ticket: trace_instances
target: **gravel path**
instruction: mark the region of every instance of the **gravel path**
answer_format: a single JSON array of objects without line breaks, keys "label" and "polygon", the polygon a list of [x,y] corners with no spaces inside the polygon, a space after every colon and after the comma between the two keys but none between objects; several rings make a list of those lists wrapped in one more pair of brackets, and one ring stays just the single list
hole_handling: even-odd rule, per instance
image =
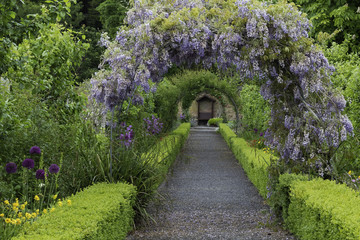
[{"label": "gravel path", "polygon": [[166,239],[224,239],[255,240],[270,239],[274,240],[291,239],[296,239],[285,231],[269,222],[269,209],[236,160],[234,156],[219,133],[215,132],[213,128],[191,128],[189,137],[182,152],[178,157],[165,182],[160,186],[159,191],[163,198],[149,206],[148,211],[157,223],[152,222],[138,226],[136,231],[126,238],[130,240],[137,239],[157,240]]}]

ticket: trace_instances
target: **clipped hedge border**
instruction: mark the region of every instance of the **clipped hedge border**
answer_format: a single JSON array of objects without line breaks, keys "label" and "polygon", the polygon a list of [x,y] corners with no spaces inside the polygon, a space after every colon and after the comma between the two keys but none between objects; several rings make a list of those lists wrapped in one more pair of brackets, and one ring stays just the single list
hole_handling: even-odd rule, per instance
[{"label": "clipped hedge border", "polygon": [[188,137],[190,131],[190,127],[191,127],[190,123],[182,123],[180,126],[168,135],[164,137],[149,151],[142,156],[143,159],[150,159],[154,160],[158,162],[164,162],[168,166],[172,164],[183,145]]},{"label": "clipped hedge border", "polygon": [[[33,223],[25,226],[20,234],[12,239],[17,240],[46,240],[69,239],[73,240],[82,239],[102,239],[113,240],[125,239],[128,232],[132,230],[134,214],[133,205],[134,205],[137,192],[135,187],[129,184],[121,183],[114,184],[104,183],[100,183],[89,187],[73,196],[70,197],[63,201],[71,200],[72,206],[57,207],[55,212],[43,215]],[[183,123],[171,133],[156,144],[153,150],[157,151],[157,161],[161,161],[165,162],[163,172],[166,173],[188,137],[190,130],[190,123]],[[150,157],[146,153],[143,157]]]},{"label": "clipped hedge border", "polygon": [[261,150],[255,149],[249,146],[245,140],[241,138],[237,138],[235,133],[225,124],[221,123],[219,126],[219,130],[221,134],[234,154],[236,158],[239,162],[250,180],[256,187],[263,198],[267,198],[267,193],[268,173],[267,168],[270,162],[271,155],[265,153]]},{"label": "clipped hedge border", "polygon": [[219,131],[223,137],[230,148],[231,150],[231,138],[235,138],[238,136],[224,123],[220,123],[219,126]]},{"label": "clipped hedge border", "polygon": [[[360,240],[360,194],[344,184],[338,184],[334,181],[326,180],[319,178],[309,180],[309,176],[290,174],[284,174],[279,177],[279,182],[276,188],[276,197],[271,199],[272,206],[281,209],[281,214],[284,220],[286,228],[303,240],[340,240],[344,239],[351,240]],[[266,186],[268,179],[268,174],[266,168],[270,161],[270,155],[260,151],[256,151],[248,145],[244,139],[238,138],[226,124],[220,124],[220,132],[249,177],[252,182],[258,189],[261,195],[265,198],[267,194]]]},{"label": "clipped hedge border", "polygon": [[71,200],[71,206],[57,207],[54,212],[43,215],[31,224],[24,226],[21,234],[11,239],[16,240],[46,240],[69,239],[73,240],[82,239],[125,239],[128,232],[132,229],[134,213],[133,206],[136,195],[136,190],[134,186],[123,183],[100,183],[91,186],[80,192],[66,199],[64,205],[66,205],[66,200]]},{"label": "clipped hedge border", "polygon": [[309,240],[318,240],[339,239],[356,240],[360,239],[360,198],[359,193],[343,184],[338,184],[334,181],[317,178],[310,181],[295,181],[291,184],[290,201],[287,218],[285,218],[285,223],[288,229],[302,239]]},{"label": "clipped hedge border", "polygon": [[219,126],[220,123],[223,123],[223,118],[211,118],[212,119],[209,119],[207,124],[209,125],[207,126]]}]

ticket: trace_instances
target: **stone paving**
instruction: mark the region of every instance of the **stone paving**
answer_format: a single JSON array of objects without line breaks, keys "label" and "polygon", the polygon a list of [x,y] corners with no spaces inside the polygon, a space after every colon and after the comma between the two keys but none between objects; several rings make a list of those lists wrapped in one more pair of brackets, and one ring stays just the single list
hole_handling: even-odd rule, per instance
[{"label": "stone paving", "polygon": [[191,129],[189,137],[181,153],[178,157],[170,171],[166,181],[159,188],[159,192],[162,198],[150,204],[148,211],[156,222],[138,225],[136,230],[128,236],[127,240],[144,239],[152,240],[171,239],[221,239],[258,240],[267,239],[275,240],[296,239],[291,235],[270,221],[269,207],[265,205],[264,201],[250,181],[221,136],[214,128],[198,127]]}]

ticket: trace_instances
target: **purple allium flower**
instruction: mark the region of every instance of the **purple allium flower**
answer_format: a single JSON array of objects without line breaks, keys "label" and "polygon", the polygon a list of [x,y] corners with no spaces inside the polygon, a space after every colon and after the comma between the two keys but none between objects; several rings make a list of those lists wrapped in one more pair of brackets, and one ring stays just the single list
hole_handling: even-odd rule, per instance
[{"label": "purple allium flower", "polygon": [[258,129],[254,128],[254,132],[257,133],[258,131]]},{"label": "purple allium flower", "polygon": [[45,179],[45,171],[42,169],[38,169],[36,172],[36,178],[41,180]]},{"label": "purple allium flower", "polygon": [[32,159],[25,159],[22,164],[23,167],[30,169],[34,168],[34,160]]},{"label": "purple allium flower", "polygon": [[262,131],[260,134],[261,138],[264,134]]},{"label": "purple allium flower", "polygon": [[53,174],[54,174],[58,173],[60,169],[58,165],[56,164],[51,164],[49,168],[49,172]]},{"label": "purple allium flower", "polygon": [[12,173],[16,173],[17,169],[17,165],[15,163],[11,162],[10,162],[8,163],[7,163],[5,168],[7,173],[12,174]]},{"label": "purple allium flower", "polygon": [[31,147],[30,152],[30,154],[41,154],[41,150],[40,147],[36,146],[32,146],[34,147]]}]

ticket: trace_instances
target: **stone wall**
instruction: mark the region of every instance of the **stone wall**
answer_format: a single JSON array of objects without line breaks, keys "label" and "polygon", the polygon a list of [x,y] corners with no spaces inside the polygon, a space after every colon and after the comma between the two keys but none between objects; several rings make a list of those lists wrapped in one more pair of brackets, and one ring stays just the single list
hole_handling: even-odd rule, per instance
[{"label": "stone wall", "polygon": [[[222,117],[224,113],[228,121],[235,120],[236,120],[236,114],[234,110],[233,105],[229,103],[226,97],[224,95],[223,99],[225,103],[225,107],[223,107],[219,100],[216,98],[208,94],[204,93],[202,93],[197,96],[197,97],[192,103],[189,109],[190,118],[193,119],[193,123],[197,122],[198,116],[198,100],[205,96],[211,99],[215,100],[214,105],[214,117]],[[180,115],[183,111],[182,112],[181,101],[179,104],[179,111],[178,116],[181,116]]]}]

